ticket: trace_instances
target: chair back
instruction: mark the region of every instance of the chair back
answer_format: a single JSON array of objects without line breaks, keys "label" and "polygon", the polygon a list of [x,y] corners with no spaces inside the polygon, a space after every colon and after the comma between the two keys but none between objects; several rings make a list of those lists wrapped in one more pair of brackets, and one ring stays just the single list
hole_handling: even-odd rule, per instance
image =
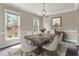
[{"label": "chair back", "polygon": [[27,35],[33,35],[33,32],[31,31],[27,31]]},{"label": "chair back", "polygon": [[58,41],[58,36],[60,35],[56,35],[54,38],[54,39],[50,45],[49,48],[51,50],[56,50],[57,49]]},{"label": "chair back", "polygon": [[31,46],[32,45],[27,42],[27,39],[24,38],[24,37],[26,33],[21,33],[21,41],[20,39],[21,43],[21,49],[24,51],[28,51],[26,50],[30,51],[28,50]]},{"label": "chair back", "polygon": [[63,37],[63,33],[61,33],[59,37],[59,45],[61,42]]},{"label": "chair back", "polygon": [[21,34],[21,41],[20,39],[21,45],[23,48],[27,46],[27,43],[25,38],[23,37],[27,34],[23,32]]}]

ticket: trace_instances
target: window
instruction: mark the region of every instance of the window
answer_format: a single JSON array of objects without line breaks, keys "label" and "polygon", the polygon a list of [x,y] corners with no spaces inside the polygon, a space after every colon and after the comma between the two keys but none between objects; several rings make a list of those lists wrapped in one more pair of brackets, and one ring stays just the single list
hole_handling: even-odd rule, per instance
[{"label": "window", "polygon": [[40,23],[38,19],[33,19],[33,28],[34,32],[37,31],[39,31],[39,25]]},{"label": "window", "polygon": [[6,12],[5,15],[5,36],[6,40],[10,40],[18,38],[20,38],[20,16],[15,13],[10,12]]}]

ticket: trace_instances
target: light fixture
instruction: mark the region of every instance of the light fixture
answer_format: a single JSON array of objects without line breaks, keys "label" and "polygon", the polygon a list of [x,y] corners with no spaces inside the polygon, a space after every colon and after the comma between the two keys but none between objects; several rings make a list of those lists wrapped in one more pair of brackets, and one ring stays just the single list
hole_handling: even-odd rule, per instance
[{"label": "light fixture", "polygon": [[47,16],[48,16],[48,13],[46,12],[45,3],[43,3],[43,6],[41,15],[42,17]]}]

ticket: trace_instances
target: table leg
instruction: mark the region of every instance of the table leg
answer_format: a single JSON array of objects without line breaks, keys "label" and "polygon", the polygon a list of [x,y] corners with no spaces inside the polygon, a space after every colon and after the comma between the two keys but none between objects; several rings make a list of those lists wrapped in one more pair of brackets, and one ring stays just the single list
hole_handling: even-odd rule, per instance
[{"label": "table leg", "polygon": [[42,51],[42,47],[43,46],[39,45],[37,47],[37,55],[41,55],[40,54]]},{"label": "table leg", "polygon": [[77,45],[77,54],[79,57],[79,45]]}]

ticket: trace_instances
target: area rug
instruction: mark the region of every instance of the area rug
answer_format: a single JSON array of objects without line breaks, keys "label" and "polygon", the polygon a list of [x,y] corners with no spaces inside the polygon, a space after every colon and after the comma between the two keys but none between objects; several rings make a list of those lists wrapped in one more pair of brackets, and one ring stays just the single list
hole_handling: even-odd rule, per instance
[{"label": "area rug", "polygon": [[[9,56],[37,56],[37,55],[33,52],[29,52],[27,55],[24,51],[22,55],[21,54],[22,51],[19,47],[15,53],[14,51],[8,52]],[[58,45],[56,52],[57,50],[57,56],[65,56],[67,51],[67,47],[68,48],[66,44],[60,44],[62,45]],[[38,56],[54,56],[56,55],[56,53],[45,51],[44,50],[43,55],[42,54],[42,53],[39,55]]]}]

